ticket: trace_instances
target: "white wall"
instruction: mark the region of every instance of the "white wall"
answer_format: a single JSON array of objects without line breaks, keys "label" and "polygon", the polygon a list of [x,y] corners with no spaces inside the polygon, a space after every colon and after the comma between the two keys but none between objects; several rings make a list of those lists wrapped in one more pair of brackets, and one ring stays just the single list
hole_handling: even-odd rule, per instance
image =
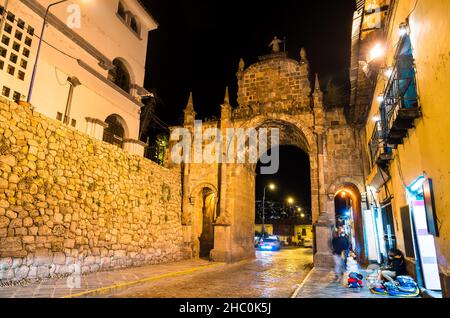
[{"label": "white wall", "polygon": [[[108,77],[108,71],[100,67],[97,59],[81,47],[50,25],[46,29],[44,39],[50,44],[71,56],[68,56],[43,43],[34,90],[31,102],[38,112],[55,119],[58,111],[64,114],[69,90],[67,77],[76,76],[83,85],[75,88],[72,105],[71,117],[77,121],[76,128],[82,131],[86,131],[86,117],[97,118],[104,121],[110,114],[116,114],[122,117],[127,124],[128,138],[138,139],[140,107],[137,100],[134,102],[90,73],[79,65],[76,59],[80,59],[104,77]],[[67,4],[76,3],[80,4],[82,16],[81,29],[73,29],[74,32],[81,36],[111,61],[115,58],[120,58],[124,60],[132,76],[132,83],[142,86],[144,81],[147,44],[149,30],[156,28],[156,24],[138,4],[136,0],[124,1],[125,6],[136,14],[141,25],[140,38],[129,29],[116,15],[118,0],[91,0],[91,3],[73,0]],[[30,80],[36,52],[38,39],[34,36],[27,68],[25,81],[18,80],[16,76],[11,76],[0,70],[0,91],[5,82],[6,84],[26,97]],[[9,2],[8,10],[13,12],[19,18],[34,27],[36,35],[40,33],[42,22],[42,18],[18,0]],[[68,5],[64,3],[52,8],[51,12],[57,16],[60,20],[65,22],[70,14],[66,12]],[[47,0],[36,0],[41,4],[45,6],[54,1]]]}]

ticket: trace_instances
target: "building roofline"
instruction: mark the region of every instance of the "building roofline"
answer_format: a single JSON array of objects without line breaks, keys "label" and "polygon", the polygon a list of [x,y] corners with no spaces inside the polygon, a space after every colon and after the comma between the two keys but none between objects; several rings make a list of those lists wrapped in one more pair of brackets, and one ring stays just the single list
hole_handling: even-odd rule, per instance
[{"label": "building roofline", "polygon": [[144,11],[152,21],[156,24],[156,28],[160,27],[158,22],[147,8],[144,4],[142,0],[137,0],[137,3],[142,7]]}]

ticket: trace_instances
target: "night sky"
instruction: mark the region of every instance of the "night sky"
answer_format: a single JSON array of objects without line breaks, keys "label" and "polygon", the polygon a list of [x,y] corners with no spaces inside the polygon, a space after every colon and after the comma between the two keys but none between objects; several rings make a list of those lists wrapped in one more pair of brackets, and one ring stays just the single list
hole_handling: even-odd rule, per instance
[{"label": "night sky", "polygon": [[[286,202],[288,197],[294,198],[296,206],[302,207],[304,211],[311,212],[311,196],[310,167],[309,156],[304,152],[298,148],[293,146],[280,146],[280,171],[275,175],[257,175],[256,180],[256,200],[262,200],[263,196],[264,187],[271,183],[275,183],[278,188],[274,191],[266,190],[266,199],[270,201]],[[261,171],[260,170],[261,163],[258,163],[257,172]]]},{"label": "night sky", "polygon": [[[169,125],[174,125],[182,122],[184,108],[187,102],[190,90],[194,95],[194,106],[199,119],[220,117],[220,105],[223,101],[226,86],[230,87],[232,105],[236,108],[237,84],[236,74],[240,57],[244,58],[247,66],[257,61],[259,56],[270,52],[268,45],[276,34],[280,39],[287,38],[287,50],[290,57],[298,60],[300,48],[305,47],[307,51],[312,73],[319,73],[322,90],[326,89],[328,81],[332,80],[336,85],[349,89],[349,75],[352,19],[355,8],[354,0],[212,0],[142,0],[159,23],[159,29],[150,33],[147,67],[146,88],[155,89],[160,99],[157,111],[159,118]],[[297,199],[304,205],[310,205],[309,163],[307,155],[296,149],[282,148],[282,166],[279,174],[268,178],[257,177],[257,199],[261,199],[263,183],[271,179],[279,184],[279,191],[270,199],[283,201],[288,193]]]},{"label": "night sky", "polygon": [[181,122],[183,110],[187,102],[189,92],[193,90],[195,107],[200,119],[220,116],[220,105],[223,100],[225,87],[230,85],[232,104],[236,106],[236,74],[240,57],[244,58],[247,66],[256,61],[259,56],[270,52],[268,45],[275,34],[281,39],[286,36],[288,54],[298,60],[300,48],[306,47],[313,73],[319,73],[324,90],[330,77],[339,85],[348,85],[350,57],[352,19],[355,8],[355,0],[270,0],[142,0],[159,23],[159,29],[150,33],[146,88],[155,88],[163,103],[158,108],[158,116],[167,124],[177,124]]}]

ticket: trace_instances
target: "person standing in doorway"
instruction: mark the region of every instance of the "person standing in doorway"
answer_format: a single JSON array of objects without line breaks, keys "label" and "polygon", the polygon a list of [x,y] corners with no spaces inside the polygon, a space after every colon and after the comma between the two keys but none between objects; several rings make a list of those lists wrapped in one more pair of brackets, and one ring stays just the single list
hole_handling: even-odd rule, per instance
[{"label": "person standing in doorway", "polygon": [[336,277],[335,277],[337,281],[341,279],[345,271],[345,260],[348,254],[350,246],[350,241],[347,235],[346,235],[343,227],[339,226],[332,240],[333,254],[335,265],[335,273]]}]

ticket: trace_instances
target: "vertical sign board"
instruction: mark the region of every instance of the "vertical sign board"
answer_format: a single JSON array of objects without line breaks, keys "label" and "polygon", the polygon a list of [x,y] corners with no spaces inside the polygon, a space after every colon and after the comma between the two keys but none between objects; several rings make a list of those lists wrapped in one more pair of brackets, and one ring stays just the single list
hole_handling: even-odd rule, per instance
[{"label": "vertical sign board", "polygon": [[428,179],[424,182],[423,187],[424,201],[425,205],[426,217],[428,228],[428,233],[433,236],[438,237],[439,235],[435,208],[434,201],[433,184],[431,179]]},{"label": "vertical sign board", "polygon": [[413,217],[420,258],[422,272],[425,284],[425,288],[432,290],[441,290],[439,271],[434,237],[428,233],[424,200],[413,201]]}]

